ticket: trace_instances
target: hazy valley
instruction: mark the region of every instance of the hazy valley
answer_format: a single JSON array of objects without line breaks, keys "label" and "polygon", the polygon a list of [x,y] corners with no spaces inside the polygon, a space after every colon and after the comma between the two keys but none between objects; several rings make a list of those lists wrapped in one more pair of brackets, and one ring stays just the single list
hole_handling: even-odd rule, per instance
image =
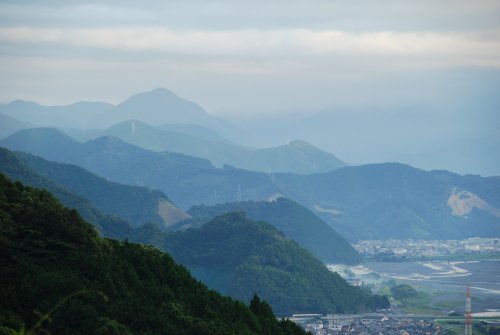
[{"label": "hazy valley", "polygon": [[[74,208],[105,237],[152,245],[166,252],[210,288],[248,303],[255,293],[269,303],[275,313],[282,316],[298,313],[353,313],[388,308],[390,292],[381,290],[390,278],[368,286],[377,294],[370,293],[370,289],[350,285],[340,276],[328,270],[325,264],[359,264],[363,259],[349,242],[372,239],[462,239],[476,236],[494,238],[500,236],[500,178],[458,174],[442,170],[427,171],[397,163],[351,165],[303,140],[295,139],[282,146],[255,149],[236,142],[238,127],[222,119],[212,117],[197,104],[178,97],[164,88],[136,95],[116,106],[103,103],[79,103],[67,106],[48,107],[26,102],[14,102],[0,107],[0,114],[3,120],[0,156],[0,172],[11,179],[36,188],[49,190],[67,208]],[[24,238],[14,237],[6,229],[3,233],[9,244],[23,243]],[[17,219],[4,209],[6,217]],[[457,297],[450,292],[447,300]],[[355,278],[344,273],[346,280]],[[489,299],[484,306],[492,306]]]}]

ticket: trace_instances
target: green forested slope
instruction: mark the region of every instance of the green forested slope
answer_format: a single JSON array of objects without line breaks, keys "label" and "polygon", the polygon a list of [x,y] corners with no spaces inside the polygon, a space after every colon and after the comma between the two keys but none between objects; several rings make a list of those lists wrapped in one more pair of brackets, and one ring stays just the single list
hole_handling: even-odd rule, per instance
[{"label": "green forested slope", "polygon": [[190,223],[193,225],[204,223],[216,216],[221,214],[240,210],[245,212],[250,219],[268,222],[284,233],[288,237],[294,240],[303,247],[310,251],[319,259],[326,263],[342,263],[351,264],[360,262],[360,256],[344,238],[308,209],[289,199],[283,198],[279,198],[275,201],[263,201],[261,202],[249,201],[229,203],[211,206],[194,206],[188,212],[196,221]]},{"label": "green forested slope", "polygon": [[[35,327],[33,334],[45,330],[53,334],[303,334],[301,330],[289,322],[277,322],[266,303],[254,297],[250,308],[239,302],[221,296],[192,278],[186,269],[175,264],[169,256],[154,248],[123,242],[102,239],[91,226],[83,221],[76,211],[65,208],[48,191],[40,191],[11,182],[0,174],[0,280],[2,287],[0,294],[0,333],[7,334],[10,330]],[[43,314],[50,311],[50,318],[37,327],[36,323],[40,318],[35,311]]]},{"label": "green forested slope", "polygon": [[89,200],[79,195],[73,193],[54,181],[50,180],[36,172],[19,159],[16,154],[6,149],[0,147],[0,173],[4,174],[9,178],[15,181],[19,181],[26,185],[37,188],[48,190],[67,207],[76,209],[85,220],[93,224],[104,236],[122,239],[127,238],[133,229],[129,223],[117,216],[110,215],[94,207]]},{"label": "green forested slope", "polygon": [[136,226],[149,222],[157,223],[163,226],[167,226],[188,217],[184,212],[174,206],[163,192],[149,189],[145,187],[127,185],[110,181],[75,165],[52,162],[30,154],[19,152],[8,152],[5,148],[0,148],[0,158],[6,155],[14,155],[17,160],[38,174],[62,186],[69,191],[89,200],[93,206],[104,212],[118,216]]},{"label": "green forested slope", "polygon": [[219,216],[197,229],[190,229],[173,233],[165,238],[165,250],[172,254],[175,260],[186,266],[199,278],[211,287],[236,298],[248,301],[255,292],[269,302],[278,315],[287,315],[299,312],[331,313],[336,312],[356,312],[376,307],[388,307],[388,301],[378,296],[373,296],[368,292],[356,287],[351,286],[337,274],[330,271],[310,253],[295,242],[286,238],[283,234],[267,223],[253,221],[246,218],[244,212],[235,212]]}]

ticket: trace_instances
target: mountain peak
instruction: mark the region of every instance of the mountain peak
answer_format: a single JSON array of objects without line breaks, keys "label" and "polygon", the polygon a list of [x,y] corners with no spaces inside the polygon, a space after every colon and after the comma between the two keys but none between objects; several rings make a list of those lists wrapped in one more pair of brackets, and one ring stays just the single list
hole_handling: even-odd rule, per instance
[{"label": "mountain peak", "polygon": [[26,139],[35,142],[36,140],[45,139],[49,138],[54,141],[62,141],[75,142],[72,138],[60,130],[55,128],[49,127],[40,127],[38,128],[34,128],[24,129],[8,137],[7,139],[11,138],[15,138]]},{"label": "mountain peak", "polygon": [[[165,88],[155,88],[153,90],[136,94],[130,97],[120,104],[119,106],[138,103],[142,104],[146,103],[150,106],[152,103],[159,104],[170,104],[174,102],[182,101],[187,103],[188,101],[180,97],[173,92]],[[165,107],[160,105],[160,108]]]},{"label": "mountain peak", "polygon": [[105,135],[107,136],[102,136],[96,139],[87,142],[87,145],[94,145],[103,148],[114,148],[114,149],[126,147],[131,147],[133,146],[129,144],[124,142],[118,138],[117,138],[113,136],[109,136]]},{"label": "mountain peak", "polygon": [[173,92],[165,88],[155,88],[149,92],[152,93],[157,94],[161,94],[176,95]]},{"label": "mountain peak", "polygon": [[289,146],[302,149],[311,148],[315,148],[313,145],[308,142],[304,140],[298,139],[294,139],[296,140],[292,140],[289,144]]},{"label": "mountain peak", "polygon": [[115,107],[96,116],[90,123],[98,128],[105,128],[124,121],[132,119],[140,120],[154,126],[159,126],[168,123],[187,123],[198,122],[211,124],[212,118],[205,110],[197,104],[180,97],[171,91],[164,88],[157,88],[150,91],[133,95]]}]

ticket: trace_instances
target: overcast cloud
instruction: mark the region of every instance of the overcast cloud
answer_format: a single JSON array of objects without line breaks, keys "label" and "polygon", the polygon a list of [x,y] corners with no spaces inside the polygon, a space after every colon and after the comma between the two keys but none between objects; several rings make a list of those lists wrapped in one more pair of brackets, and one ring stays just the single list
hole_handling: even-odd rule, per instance
[{"label": "overcast cloud", "polygon": [[[372,79],[374,83],[387,85],[390,90],[392,76],[410,76],[419,72],[471,68],[488,68],[497,72],[500,66],[500,3],[496,1],[325,1],[320,0],[304,1],[148,1],[139,3],[130,1],[0,1],[0,75],[2,75],[0,101],[7,102],[16,98],[32,99],[44,103],[67,103],[75,99],[105,100],[118,102],[139,90],[148,90],[156,86],[165,86],[199,102],[212,112],[288,110],[294,106],[318,108],[336,104],[335,96],[317,98],[339,85],[352,85]],[[228,93],[236,88],[258,90],[247,102],[240,93],[235,100]],[[298,87],[289,80],[302,78],[302,89],[306,92],[312,84],[319,94],[297,96]],[[271,78],[278,87],[275,100],[269,96],[266,82]],[[290,99],[280,104],[282,92],[286,91],[290,84]],[[266,99],[255,99],[260,88]],[[121,83],[134,77],[127,87]],[[81,78],[80,83],[72,82],[71,78]]]}]

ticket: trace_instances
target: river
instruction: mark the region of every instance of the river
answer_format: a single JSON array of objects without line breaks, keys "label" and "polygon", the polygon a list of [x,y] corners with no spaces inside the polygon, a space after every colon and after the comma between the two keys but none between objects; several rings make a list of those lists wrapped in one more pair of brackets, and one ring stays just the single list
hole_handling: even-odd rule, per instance
[{"label": "river", "polygon": [[[392,279],[399,283],[406,283],[413,286],[417,289],[429,293],[435,303],[441,303],[460,313],[464,311],[466,286],[470,284],[471,290],[473,313],[500,313],[500,260],[490,261],[448,262],[444,261],[426,262],[365,262],[364,264],[349,268],[348,272],[355,277],[369,283],[383,282]],[[331,269],[336,270],[335,266]]]}]

